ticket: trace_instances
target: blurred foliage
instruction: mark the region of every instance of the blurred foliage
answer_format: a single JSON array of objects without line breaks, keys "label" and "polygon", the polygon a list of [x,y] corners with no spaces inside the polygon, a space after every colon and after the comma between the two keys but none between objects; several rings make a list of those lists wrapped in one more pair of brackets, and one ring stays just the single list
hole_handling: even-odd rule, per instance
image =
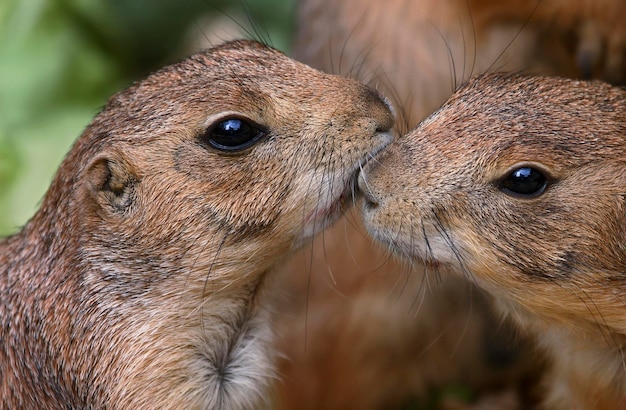
[{"label": "blurred foliage", "polygon": [[287,52],[293,23],[294,0],[105,0],[0,0],[0,236],[14,232],[32,216],[63,156],[110,95],[157,68],[201,48],[233,36],[257,38]]}]

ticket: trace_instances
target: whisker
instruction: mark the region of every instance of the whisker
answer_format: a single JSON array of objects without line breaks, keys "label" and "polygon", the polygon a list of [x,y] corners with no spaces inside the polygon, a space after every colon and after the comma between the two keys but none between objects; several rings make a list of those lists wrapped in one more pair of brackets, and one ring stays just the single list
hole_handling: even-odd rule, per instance
[{"label": "whisker", "polygon": [[[222,249],[229,235],[227,231],[223,237],[219,244],[214,256],[212,260],[205,278],[203,289],[203,300],[208,300],[204,296],[206,295],[209,284],[211,273],[213,273],[213,269],[218,259]],[[200,311],[200,316],[203,333],[206,337],[209,337],[208,333],[205,327],[204,312],[203,306]]]},{"label": "whisker", "polygon": [[[191,265],[190,271],[186,273],[186,276],[183,288],[178,297],[178,304],[180,308],[183,304],[183,297],[186,293],[188,287],[190,276],[190,272],[194,271],[200,257],[205,254],[206,248],[209,244],[207,242],[203,247],[201,252],[198,252]],[[181,259],[184,259],[188,254],[190,252],[195,249],[196,244],[200,238],[204,237],[204,232],[199,232],[193,239],[190,246],[186,249],[184,254],[182,255]]]},{"label": "whisker", "polygon": [[542,0],[538,0],[534,7],[532,11],[525,20],[522,24],[519,29],[511,39],[500,52],[496,57],[492,63],[488,66],[485,72],[491,72],[495,64],[501,59],[504,54],[511,46],[527,26],[530,21],[534,15]]},{"label": "whisker", "polygon": [[470,304],[469,305],[468,313],[466,314],[466,318],[463,330],[459,336],[457,342],[453,348],[451,352],[450,357],[454,357],[460,346],[470,326],[471,317],[473,312],[474,304],[474,298],[472,294],[473,287],[470,283],[469,288],[470,295],[468,299]]},{"label": "whisker", "polygon": [[[421,276],[418,288],[417,287],[417,292],[411,304],[410,303],[409,312],[415,308],[416,308],[414,316],[417,317],[423,306],[426,299],[426,290],[425,285],[427,278],[428,272],[424,271]],[[415,305],[419,299],[419,304]]]},{"label": "whisker", "polygon": [[[420,223],[422,233],[426,247],[426,262],[424,266],[425,270],[425,275],[428,267],[427,263],[430,261],[437,261],[433,251],[430,241],[429,241],[424,222],[422,219]],[[435,277],[439,283],[440,274],[439,276],[439,270],[437,264],[434,264]]]},{"label": "whisker", "polygon": [[460,28],[461,39],[461,43],[463,47],[462,61],[461,80],[463,83],[465,80],[465,71],[467,63],[467,59],[466,50],[467,49],[464,29],[461,16],[459,10],[457,10],[457,15]]},{"label": "whisker", "polygon": [[249,3],[244,0],[240,0],[241,7],[246,17],[247,22],[250,27],[247,33],[251,38],[261,42],[271,47],[274,47],[271,37],[268,30],[264,28],[262,24],[260,24],[254,19],[252,11]]},{"label": "whisker", "polygon": [[365,184],[367,189],[368,189],[369,193],[373,195],[373,191],[370,186],[363,168],[362,163],[359,163],[359,167],[361,174],[362,176],[363,174],[363,178],[362,178]]},{"label": "whisker", "polygon": [[463,83],[468,79],[474,75],[477,57],[477,49],[478,47],[477,42],[476,29],[472,12],[469,0],[466,0],[466,6],[470,21],[471,25],[473,40],[473,55],[471,67],[468,78],[463,78]]},{"label": "whisker", "polygon": [[472,283],[476,284],[476,280],[474,276],[467,267],[465,263],[461,254],[455,244],[452,238],[448,229],[444,225],[440,215],[434,210],[432,211],[433,217],[436,222],[434,226],[442,236],[444,240],[449,247],[458,263],[462,273],[467,279],[471,280]]},{"label": "whisker", "polygon": [[579,293],[577,296],[585,306],[593,318],[599,332],[607,343],[617,346],[620,346],[613,332],[608,331],[610,328],[602,312],[598,307],[594,299],[590,296],[588,292],[577,284],[575,284],[584,297],[584,299]]},{"label": "whisker", "polygon": [[[365,8],[361,14],[356,23],[342,44],[337,63],[338,67],[335,68],[335,62],[333,58],[333,42],[331,37],[329,40],[328,50],[331,72],[337,74],[366,82],[364,78],[361,78],[363,68],[367,66],[366,62],[369,62],[369,55],[375,47],[373,43],[366,49],[363,47],[359,47],[359,53],[352,61],[350,68],[345,73],[342,67],[346,52],[352,37],[364,20],[367,11]],[[359,67],[356,76],[355,73],[355,66]],[[354,47],[350,47],[352,50],[357,49]]]},{"label": "whisker", "polygon": [[444,35],[439,28],[431,23],[432,26],[444,43],[448,56],[448,61],[450,74],[450,81],[451,91],[454,91],[458,89],[456,66],[452,49],[447,39]]}]

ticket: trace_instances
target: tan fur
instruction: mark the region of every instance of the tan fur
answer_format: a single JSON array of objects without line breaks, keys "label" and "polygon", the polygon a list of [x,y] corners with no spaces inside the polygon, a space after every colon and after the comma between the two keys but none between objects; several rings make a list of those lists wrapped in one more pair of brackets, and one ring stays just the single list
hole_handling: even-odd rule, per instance
[{"label": "tan fur", "polygon": [[[75,144],[61,166],[37,213],[22,231],[0,243],[0,408],[180,408],[233,409],[256,408],[268,399],[264,389],[273,375],[269,303],[275,266],[312,235],[337,219],[346,208],[359,167],[392,140],[388,131],[394,122],[388,106],[377,93],[354,81],[320,73],[259,43],[240,41],[222,45],[165,68],[111,98]],[[265,129],[266,135],[252,147],[233,155],[211,147],[202,137],[210,128],[233,115]]]},{"label": "tan fur", "polygon": [[[385,408],[423,396],[430,388],[459,382],[480,394],[511,385],[520,407],[533,403],[531,383],[540,364],[525,341],[490,311],[481,291],[465,280],[420,265],[411,270],[393,261],[363,231],[356,211],[319,236],[311,249],[307,249],[289,265],[291,298],[284,306],[290,313],[279,317],[279,348],[285,357],[280,363],[281,380],[276,387],[287,408],[344,408],[354,403],[357,408]],[[413,127],[441,104],[472,74],[496,70],[519,71],[575,77],[591,77],[621,82],[625,79],[623,1],[515,0],[404,0],[382,1],[354,0],[300,0],[294,53],[298,59],[329,72],[344,74],[374,85],[390,98],[398,111],[398,128]]]},{"label": "tan fur", "polygon": [[[451,266],[494,296],[497,306],[533,335],[552,361],[545,383],[544,406],[550,409],[617,409],[626,406],[626,362],[623,349],[626,343],[625,281],[626,194],[626,91],[600,82],[582,82],[563,79],[492,74],[481,77],[461,88],[445,105],[383,154],[380,161],[367,168],[359,182],[367,197],[363,211],[366,226],[373,236],[407,259]],[[549,180],[544,193],[528,198],[508,194],[498,187],[512,169],[527,165],[541,170]]]}]

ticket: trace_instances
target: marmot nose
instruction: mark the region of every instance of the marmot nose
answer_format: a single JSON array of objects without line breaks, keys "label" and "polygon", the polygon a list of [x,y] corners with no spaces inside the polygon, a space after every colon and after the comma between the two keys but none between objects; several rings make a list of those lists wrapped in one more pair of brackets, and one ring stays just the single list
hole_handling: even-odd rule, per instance
[{"label": "marmot nose", "polygon": [[367,99],[370,103],[371,106],[368,114],[373,118],[377,125],[376,132],[386,132],[391,130],[395,123],[394,109],[389,100],[376,90],[368,87],[366,92],[368,93]]},{"label": "marmot nose", "polygon": [[375,194],[371,186],[368,182],[368,171],[371,167],[367,166],[359,173],[358,180],[358,187],[364,197],[364,205],[369,208],[376,208],[379,204],[379,200]]}]

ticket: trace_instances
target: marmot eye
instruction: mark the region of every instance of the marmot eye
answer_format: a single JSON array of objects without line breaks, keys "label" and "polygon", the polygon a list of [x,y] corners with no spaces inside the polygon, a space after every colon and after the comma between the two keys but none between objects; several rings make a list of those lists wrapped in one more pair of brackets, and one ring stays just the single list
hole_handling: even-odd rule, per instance
[{"label": "marmot eye", "polygon": [[512,171],[500,181],[499,187],[504,193],[516,196],[533,197],[540,195],[544,191],[548,184],[547,179],[543,172],[529,166],[523,166]]},{"label": "marmot eye", "polygon": [[230,152],[234,152],[241,151],[252,146],[260,140],[266,133],[258,126],[246,120],[238,118],[228,118],[211,125],[201,137],[202,140],[212,147],[221,151]]}]

